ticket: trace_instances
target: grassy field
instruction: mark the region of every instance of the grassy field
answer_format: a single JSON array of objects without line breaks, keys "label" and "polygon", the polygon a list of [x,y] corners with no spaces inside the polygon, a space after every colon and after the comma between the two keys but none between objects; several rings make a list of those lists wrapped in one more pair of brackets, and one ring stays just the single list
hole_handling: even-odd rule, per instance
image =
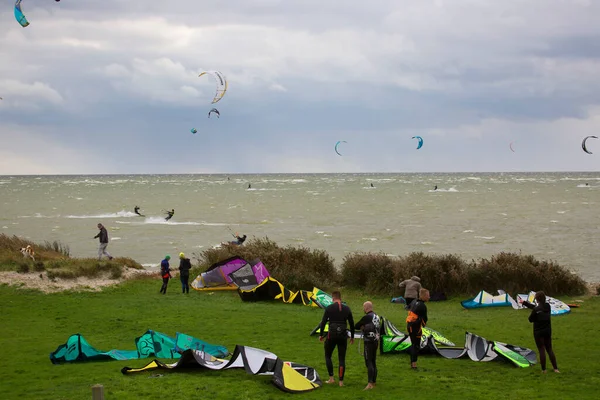
[{"label": "grassy field", "polygon": [[[269,350],[282,358],[316,367],[323,380],[327,379],[322,344],[308,334],[320,321],[322,309],[273,302],[243,303],[235,292],[198,293],[181,294],[178,280],[172,280],[167,296],[158,294],[161,282],[157,280],[133,280],[99,292],[68,292],[49,294],[0,285],[1,310],[0,339],[4,362],[0,368],[2,399],[90,399],[92,384],[104,384],[106,399],[172,399],[176,398],[247,399],[276,399],[286,396],[310,399],[328,399],[336,395],[344,399],[409,398],[452,399],[497,398],[510,399],[537,398],[596,399],[600,380],[598,365],[600,346],[598,339],[600,300],[590,297],[569,315],[553,318],[554,344],[561,374],[541,375],[539,366],[521,369],[504,362],[477,363],[467,359],[449,360],[433,355],[421,356],[419,360],[420,372],[410,371],[408,354],[378,356],[378,383],[375,391],[363,392],[366,381],[366,369],[355,345],[349,347],[345,388],[327,385],[307,394],[285,394],[270,383],[270,377],[248,375],[242,370],[178,372],[159,371],[163,377],[151,377],[152,372],[123,376],[120,371],[123,366],[140,367],[152,359],[52,365],[48,356],[73,333],[81,333],[97,350],[134,349],[134,339],[150,329],[174,336],[177,331],[232,349],[238,344]],[[534,348],[531,325],[527,320],[528,312],[509,309],[464,310],[457,298],[443,302],[429,303],[429,325],[459,345],[464,344],[464,331],[470,331],[489,339]],[[390,303],[387,297],[372,297],[356,292],[343,292],[344,300],[352,307],[356,320],[362,315],[362,302],[369,299],[374,301],[376,311],[403,329],[405,314],[402,306]]]}]

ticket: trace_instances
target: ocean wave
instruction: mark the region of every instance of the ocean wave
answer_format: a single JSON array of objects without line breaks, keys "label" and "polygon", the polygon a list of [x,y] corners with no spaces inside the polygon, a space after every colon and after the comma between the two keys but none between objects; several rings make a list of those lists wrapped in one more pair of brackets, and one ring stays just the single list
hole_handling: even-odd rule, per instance
[{"label": "ocean wave", "polygon": [[122,210],[115,213],[110,213],[91,215],[67,215],[66,218],[77,219],[87,219],[110,218],[117,218],[140,217],[133,212],[129,211]]}]

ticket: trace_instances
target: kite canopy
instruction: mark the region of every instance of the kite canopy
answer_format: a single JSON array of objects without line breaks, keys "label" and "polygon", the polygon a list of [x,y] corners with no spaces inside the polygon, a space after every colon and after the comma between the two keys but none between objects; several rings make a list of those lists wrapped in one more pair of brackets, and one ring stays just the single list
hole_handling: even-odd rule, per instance
[{"label": "kite canopy", "polygon": [[243,368],[248,374],[257,375],[272,375],[272,383],[281,390],[292,393],[311,391],[320,387],[322,382],[316,370],[309,366],[282,360],[275,354],[261,349],[245,346],[237,345],[229,360],[218,358],[206,352],[197,350],[187,350],[182,353],[181,357],[176,363],[166,364],[156,359],[145,366],[140,368],[123,367],[121,373],[128,374],[159,369],[179,369],[187,372],[191,369],[199,369],[222,370],[234,368]]},{"label": "kite canopy", "polygon": [[149,330],[135,339],[136,350],[116,350],[104,351],[98,350],[89,344],[85,338],[80,334],[71,335],[67,340],[65,344],[59,346],[55,351],[50,354],[50,359],[53,364],[69,362],[79,362],[105,360],[125,360],[146,358],[152,356],[163,358],[179,358],[181,351],[189,349],[200,349],[217,357],[224,357],[229,354],[228,350],[223,346],[213,345],[185,334],[177,332],[176,339],[159,332]]},{"label": "kite canopy", "polygon": [[14,8],[14,14],[15,18],[19,23],[22,27],[26,27],[30,24],[29,23],[27,19],[23,13],[21,7],[21,1],[23,0],[16,0],[16,2]]},{"label": "kite canopy", "polygon": [[345,141],[338,141],[335,146],[334,149],[336,153],[340,156],[342,156],[342,154],[338,152],[338,147],[340,144],[341,143],[348,143]]},{"label": "kite canopy", "polygon": [[193,280],[191,284],[192,288],[198,290],[236,290],[239,288],[251,289],[255,287],[269,276],[269,272],[259,259],[252,262],[248,262],[240,257],[235,256],[211,265],[207,270]]},{"label": "kite canopy", "polygon": [[212,101],[212,104],[216,103],[222,99],[226,92],[227,88],[227,81],[225,77],[221,72],[217,71],[205,71],[200,73],[199,77],[206,75],[210,75],[214,77],[216,82],[216,93]]},{"label": "kite canopy", "polygon": [[194,134],[198,132],[197,131],[196,128],[193,128],[189,131]]},{"label": "kite canopy", "polygon": [[516,142],[511,142],[509,145],[509,147],[512,152],[515,152],[515,148],[514,150],[513,144]]},{"label": "kite canopy", "polygon": [[[550,304],[551,310],[551,315],[553,316],[566,314],[570,312],[570,306],[559,300],[549,296],[546,296],[546,303]],[[517,299],[518,305],[520,309],[524,308],[522,304],[524,300],[532,304],[537,305],[537,301],[535,299],[535,292],[530,290],[529,294],[517,294]]]},{"label": "kite canopy", "polygon": [[208,116],[210,119],[211,113],[215,113],[219,119],[220,117],[220,112],[215,108],[213,108],[209,111]]},{"label": "kite canopy", "polygon": [[583,151],[584,151],[589,154],[594,154],[586,148],[586,142],[589,138],[593,138],[598,139],[598,137],[596,136],[588,136],[584,138],[582,142],[582,147]]},{"label": "kite canopy", "polygon": [[420,149],[423,145],[423,141],[422,137],[418,136],[413,136],[412,139],[417,139],[418,141],[418,145],[416,149]]},{"label": "kite canopy", "polygon": [[468,309],[486,307],[511,306],[515,309],[518,309],[518,306],[516,302],[510,295],[503,292],[504,291],[499,291],[499,295],[494,296],[487,292],[482,290],[475,297],[471,299],[462,301],[461,304],[463,307]]}]

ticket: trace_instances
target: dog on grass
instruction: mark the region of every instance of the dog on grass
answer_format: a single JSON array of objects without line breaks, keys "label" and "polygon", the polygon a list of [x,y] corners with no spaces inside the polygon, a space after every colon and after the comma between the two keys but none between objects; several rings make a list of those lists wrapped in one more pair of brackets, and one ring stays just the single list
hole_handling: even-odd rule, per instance
[{"label": "dog on grass", "polygon": [[27,245],[26,247],[20,249],[21,253],[23,254],[24,258],[29,258],[35,262],[35,253],[31,245]]}]

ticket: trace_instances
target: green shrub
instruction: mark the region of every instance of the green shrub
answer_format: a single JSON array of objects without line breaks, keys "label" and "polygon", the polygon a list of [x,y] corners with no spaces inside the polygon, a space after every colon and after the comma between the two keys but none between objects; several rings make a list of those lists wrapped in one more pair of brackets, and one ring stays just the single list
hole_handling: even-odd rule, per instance
[{"label": "green shrub", "polygon": [[534,256],[503,252],[488,259],[482,259],[468,263],[455,255],[427,255],[421,252],[415,252],[403,257],[392,258],[381,254],[370,254],[356,253],[345,257],[341,268],[342,284],[371,293],[392,296],[403,295],[398,287],[398,283],[415,275],[420,277],[422,286],[433,292],[443,292],[447,295],[467,295],[476,294],[482,289],[495,294],[498,288],[512,294],[527,293],[531,290],[543,290],[550,295],[578,295],[586,292],[586,284],[581,278],[553,262],[535,260]]}]

